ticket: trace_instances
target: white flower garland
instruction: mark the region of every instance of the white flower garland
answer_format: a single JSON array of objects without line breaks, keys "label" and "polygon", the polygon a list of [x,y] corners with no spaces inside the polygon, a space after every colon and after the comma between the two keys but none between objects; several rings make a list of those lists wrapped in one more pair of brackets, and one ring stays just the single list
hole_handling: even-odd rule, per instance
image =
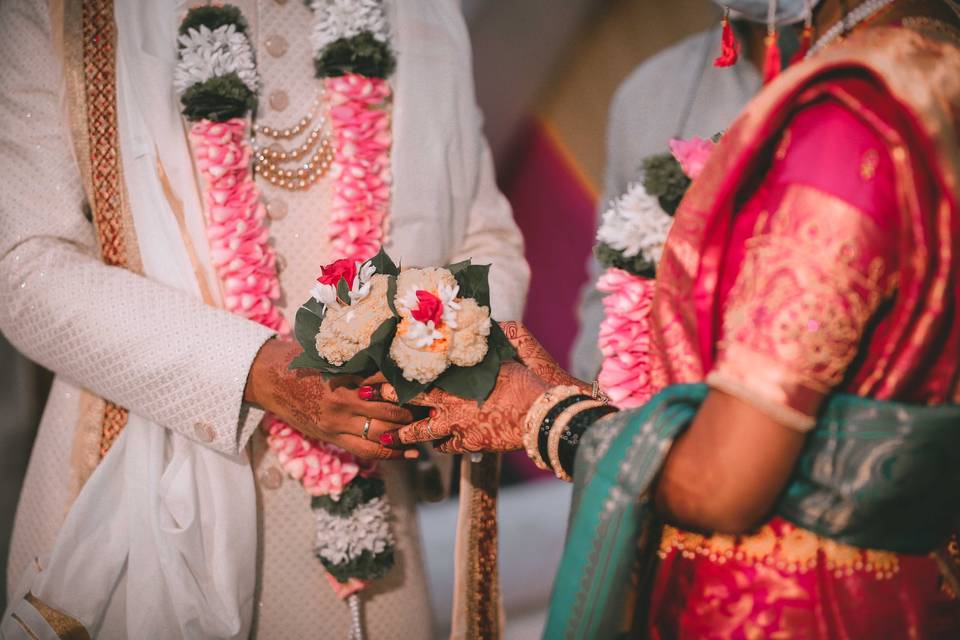
[{"label": "white flower garland", "polygon": [[381,0],[312,0],[310,5],[314,12],[315,18],[310,39],[315,53],[319,52],[338,39],[354,37],[366,31],[370,32],[377,41],[386,42],[389,32],[386,18]]},{"label": "white flower garland", "polygon": [[202,24],[198,29],[192,28],[178,38],[180,49],[180,59],[174,71],[174,86],[178,93],[182,93],[192,85],[235,72],[242,82],[253,92],[257,92],[259,81],[253,51],[246,35],[238,30],[234,24],[227,24],[212,30]]},{"label": "white flower garland", "polygon": [[374,555],[381,554],[396,543],[389,522],[389,507],[383,498],[379,497],[359,505],[347,516],[335,515],[324,509],[314,509],[317,533],[316,542],[316,553],[328,563],[335,565],[343,564],[360,557],[365,550]]},{"label": "white flower garland", "polygon": [[644,259],[652,264],[659,262],[673,218],[662,209],[657,198],[648,194],[640,181],[631,185],[625,194],[612,201],[610,207],[604,212],[597,236],[599,241],[622,253],[625,258],[633,258],[640,254]]}]

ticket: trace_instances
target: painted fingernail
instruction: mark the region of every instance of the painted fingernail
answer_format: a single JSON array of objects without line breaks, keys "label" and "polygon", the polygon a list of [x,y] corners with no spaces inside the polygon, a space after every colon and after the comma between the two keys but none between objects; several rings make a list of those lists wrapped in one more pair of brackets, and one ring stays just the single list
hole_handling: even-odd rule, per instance
[{"label": "painted fingernail", "polygon": [[357,393],[360,399],[367,401],[372,400],[374,396],[374,388],[369,385],[365,385],[358,388]]},{"label": "painted fingernail", "polygon": [[433,418],[437,417],[438,413],[437,409],[432,407],[429,411],[429,415],[432,419]]},{"label": "painted fingernail", "polygon": [[420,458],[420,452],[415,449],[411,449],[405,451],[403,455],[405,459],[413,460]]},{"label": "painted fingernail", "polygon": [[388,432],[381,434],[379,440],[382,445],[389,446],[394,443],[394,437],[393,433]]}]

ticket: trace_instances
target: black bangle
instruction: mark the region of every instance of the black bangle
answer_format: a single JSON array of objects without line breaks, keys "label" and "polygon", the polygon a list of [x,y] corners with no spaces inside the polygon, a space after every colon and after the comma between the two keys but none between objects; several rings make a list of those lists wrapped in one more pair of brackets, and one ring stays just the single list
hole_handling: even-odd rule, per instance
[{"label": "black bangle", "polygon": [[618,411],[615,407],[607,405],[587,409],[575,415],[570,421],[567,428],[561,436],[558,451],[558,458],[563,469],[569,476],[573,476],[576,453],[581,437],[590,426],[602,417]]},{"label": "black bangle", "polygon": [[565,398],[552,407],[545,415],[540,425],[537,444],[539,453],[546,466],[552,470],[552,466],[549,458],[548,449],[548,437],[554,422],[565,409],[579,402],[591,399],[588,395],[579,394]]}]

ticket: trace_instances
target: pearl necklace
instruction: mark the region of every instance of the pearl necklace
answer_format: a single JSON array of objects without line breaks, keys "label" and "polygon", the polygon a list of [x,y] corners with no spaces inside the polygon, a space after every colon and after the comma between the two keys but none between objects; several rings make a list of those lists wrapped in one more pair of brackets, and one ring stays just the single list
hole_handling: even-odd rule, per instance
[{"label": "pearl necklace", "polygon": [[815,53],[861,23],[892,4],[894,0],[867,0],[867,1],[853,9],[824,33],[808,51],[807,57]]},{"label": "pearl necklace", "polygon": [[[283,149],[277,142],[265,147],[252,140],[252,145],[255,157],[255,172],[273,185],[288,190],[307,190],[328,172],[334,156],[331,142],[328,136],[324,134],[326,120],[321,116],[318,125],[312,129],[307,138],[302,144],[289,150]],[[290,139],[302,133],[314,120],[322,104],[321,97],[317,96],[308,113],[293,126],[285,128],[276,128],[260,125],[253,127],[256,133],[275,140]],[[280,165],[287,162],[302,160],[319,142],[319,148],[297,168],[285,169]]]}]

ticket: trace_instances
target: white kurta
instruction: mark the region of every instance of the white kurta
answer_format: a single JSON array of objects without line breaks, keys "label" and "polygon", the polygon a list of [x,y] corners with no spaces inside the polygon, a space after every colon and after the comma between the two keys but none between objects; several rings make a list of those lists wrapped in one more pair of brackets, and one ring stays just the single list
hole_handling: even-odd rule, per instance
[{"label": "white kurta", "polygon": [[[61,67],[53,50],[49,11],[44,1],[10,0],[0,4],[0,174],[4,175],[0,214],[0,329],[24,354],[58,373],[33,451],[18,511],[8,570],[8,593],[26,567],[49,552],[73,498],[68,483],[74,430],[83,410],[80,389],[87,388],[154,422],[225,453],[234,455],[250,444],[257,481],[259,545],[256,635],[267,638],[342,637],[348,626],[348,611],[333,596],[312,553],[314,527],[308,497],[296,482],[285,479],[259,432],[250,428],[242,395],[249,364],[269,332],[250,322],[202,305],[195,297],[120,269],[107,267],[97,260],[93,228],[83,214],[83,194],[64,113]],[[399,65],[395,86],[393,170],[394,188],[389,252],[406,265],[441,264],[469,257],[492,264],[493,313],[498,319],[519,318],[529,280],[520,237],[507,203],[497,189],[474,98],[467,33],[455,1],[402,0],[390,12]],[[286,127],[305,114],[320,85],[312,76],[309,40],[310,11],[301,2],[237,1],[249,21],[263,83],[260,123]],[[429,637],[431,622],[406,465],[385,464],[385,474],[396,517],[399,568],[370,591],[366,617],[371,638]],[[271,221],[271,232],[285,267],[281,275],[282,307],[289,320],[307,294],[318,268],[330,258],[325,233],[329,185],[324,180],[305,193],[292,193],[264,186],[265,199],[287,213]],[[158,52],[158,70],[175,54],[175,42]],[[159,76],[139,78],[145,91],[156,91]],[[286,108],[271,108],[271,98],[285,92]],[[174,27],[182,8],[171,2],[170,21]]]}]

